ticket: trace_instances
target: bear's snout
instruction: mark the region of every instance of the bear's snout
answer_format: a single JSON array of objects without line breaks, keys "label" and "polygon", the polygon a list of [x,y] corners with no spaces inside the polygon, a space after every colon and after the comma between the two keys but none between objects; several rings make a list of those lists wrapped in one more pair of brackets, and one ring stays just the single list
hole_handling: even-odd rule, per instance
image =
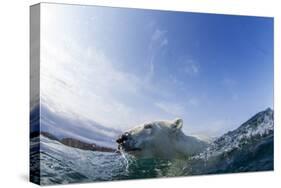
[{"label": "bear's snout", "polygon": [[123,134],[115,141],[119,144],[120,144],[127,140],[128,140],[129,136],[129,133],[127,132]]}]

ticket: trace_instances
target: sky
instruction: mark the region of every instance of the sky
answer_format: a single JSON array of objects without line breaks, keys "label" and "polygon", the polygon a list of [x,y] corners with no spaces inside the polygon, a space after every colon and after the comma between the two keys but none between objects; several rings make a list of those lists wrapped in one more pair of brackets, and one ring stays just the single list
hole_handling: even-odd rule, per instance
[{"label": "sky", "polygon": [[112,8],[89,6],[80,6],[53,4],[43,4],[41,11],[41,97],[41,103],[50,109],[65,116],[89,119],[97,122],[106,127],[124,130],[146,122],[158,120],[171,120],[177,118],[182,118],[184,122],[183,131],[188,134],[216,136],[236,128],[256,113],[269,107],[273,108],[273,18],[237,16],[149,10]]}]

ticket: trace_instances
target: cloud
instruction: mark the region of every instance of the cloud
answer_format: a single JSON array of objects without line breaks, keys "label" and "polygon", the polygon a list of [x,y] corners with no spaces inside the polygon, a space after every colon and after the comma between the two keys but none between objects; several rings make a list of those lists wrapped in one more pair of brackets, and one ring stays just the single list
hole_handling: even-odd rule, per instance
[{"label": "cloud", "polygon": [[168,45],[168,39],[166,35],[167,35],[167,31],[166,30],[162,30],[158,28],[156,28],[152,34],[150,44],[150,49],[156,49],[161,48]]},{"label": "cloud", "polygon": [[[164,104],[159,104],[162,108],[162,110],[158,107],[154,105],[154,96],[161,97],[167,95],[169,89],[159,92],[157,85],[152,84],[150,79],[145,80],[144,75],[139,75],[128,70],[121,69],[122,62],[117,62],[113,59],[109,58],[103,51],[92,46],[84,46],[79,43],[77,39],[66,36],[64,38],[53,40],[46,38],[42,38],[41,75],[41,102],[51,110],[64,115],[64,116],[84,118],[93,120],[105,126],[123,130],[143,122],[158,119],[166,119],[170,117],[164,109]],[[150,78],[155,74],[155,61],[154,63],[153,55],[148,67]],[[182,114],[183,112],[180,106],[170,105],[174,114]]]},{"label": "cloud", "polygon": [[115,126],[121,124],[127,125],[133,122],[132,120],[133,108],[120,98],[129,96],[132,97],[138,95],[142,86],[138,77],[128,72],[123,72],[114,67],[114,62],[107,57],[103,52],[92,47],[83,48],[72,40],[70,39],[54,43],[46,40],[42,42],[42,47],[41,70],[42,74],[41,79],[41,96],[42,102],[47,103],[46,105],[54,110],[70,115],[77,114],[96,121],[108,126]]},{"label": "cloud", "polygon": [[188,75],[189,76],[194,76],[199,74],[199,69],[200,71],[199,64],[195,62],[195,61],[191,59],[186,59],[188,60],[184,60],[183,63],[183,69],[184,73]]},{"label": "cloud", "polygon": [[168,40],[169,39],[165,38],[161,41],[160,46],[162,47],[168,45]]},{"label": "cloud", "polygon": [[169,119],[178,116],[184,116],[186,110],[184,105],[179,103],[178,99],[175,99],[174,92],[169,86],[163,87],[162,83],[154,83],[152,78],[164,80],[158,77],[157,63],[159,56],[163,55],[163,51],[168,49],[169,42],[167,30],[157,28],[155,24],[148,39],[149,39],[147,52],[147,70],[142,73],[130,72],[130,68],[127,64],[109,56],[103,48],[97,48],[98,45],[86,43],[82,41],[83,39],[74,32],[65,33],[61,37],[62,28],[50,27],[42,33],[41,64],[41,102],[45,104],[51,110],[66,116],[84,118],[96,121],[104,126],[119,129],[126,129],[140,123],[157,119]]},{"label": "cloud", "polygon": [[183,105],[177,103],[162,101],[158,102],[156,102],[155,105],[156,106],[161,110],[170,115],[180,117],[184,115],[185,109]]},{"label": "cloud", "polygon": [[157,28],[152,35],[152,39],[153,41],[157,41],[165,39],[165,34],[168,32],[164,30],[161,30]]},{"label": "cloud", "polygon": [[151,39],[149,40],[148,57],[147,59],[149,60],[147,65],[148,69],[147,74],[144,80],[149,81],[154,76],[155,68],[156,63],[155,62],[157,58],[163,50],[163,46],[164,47],[168,45],[167,31],[155,27],[157,26],[156,22],[152,22],[148,24],[149,28],[153,30],[151,35]]}]

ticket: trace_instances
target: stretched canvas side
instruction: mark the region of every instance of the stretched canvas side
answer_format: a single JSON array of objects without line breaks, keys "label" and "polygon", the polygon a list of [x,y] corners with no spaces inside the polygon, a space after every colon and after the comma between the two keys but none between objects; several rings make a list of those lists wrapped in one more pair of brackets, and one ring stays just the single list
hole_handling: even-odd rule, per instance
[{"label": "stretched canvas side", "polygon": [[40,184],[40,136],[39,138],[40,132],[40,4],[30,6],[30,181],[37,184]]}]

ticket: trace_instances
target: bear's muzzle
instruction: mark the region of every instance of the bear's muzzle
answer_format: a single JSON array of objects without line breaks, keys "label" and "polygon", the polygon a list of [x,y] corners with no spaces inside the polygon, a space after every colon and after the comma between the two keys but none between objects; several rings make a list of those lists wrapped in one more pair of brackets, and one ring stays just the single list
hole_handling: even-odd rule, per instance
[{"label": "bear's muzzle", "polygon": [[127,132],[123,134],[115,141],[119,144],[120,144],[124,143],[127,139],[128,141],[129,135],[129,133]]}]

